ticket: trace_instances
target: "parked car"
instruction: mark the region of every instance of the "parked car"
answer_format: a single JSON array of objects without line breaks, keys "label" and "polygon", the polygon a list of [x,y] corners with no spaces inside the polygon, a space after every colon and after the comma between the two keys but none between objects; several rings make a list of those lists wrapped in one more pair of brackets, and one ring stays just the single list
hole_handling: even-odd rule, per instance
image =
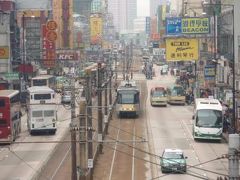
[{"label": "parked car", "polygon": [[186,157],[181,149],[165,149],[163,152],[160,163],[161,167],[162,174],[163,173],[169,172],[180,173],[186,173],[187,169],[187,165],[186,161],[187,157]]},{"label": "parked car", "polygon": [[61,96],[61,101],[63,104],[67,103],[71,103],[71,91],[64,91],[62,97]]}]

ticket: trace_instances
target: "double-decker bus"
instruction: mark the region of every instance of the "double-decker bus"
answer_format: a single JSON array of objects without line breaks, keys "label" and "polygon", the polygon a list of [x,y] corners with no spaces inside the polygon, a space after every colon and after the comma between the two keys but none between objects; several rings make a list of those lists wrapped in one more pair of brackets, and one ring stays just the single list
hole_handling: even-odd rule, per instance
[{"label": "double-decker bus", "polygon": [[221,140],[222,136],[223,124],[223,119],[222,106],[220,102],[216,99],[204,98],[196,98],[195,100],[195,104],[193,118],[193,135],[194,139],[198,139]]},{"label": "double-decker bus", "polygon": [[51,75],[38,75],[40,76],[33,77],[31,80],[31,86],[46,86],[50,88],[55,90],[56,86],[55,88],[56,85],[55,82],[56,84],[55,80],[55,76]]},{"label": "double-decker bus", "polygon": [[119,117],[121,117],[124,115],[130,117],[130,116],[134,116],[135,117],[139,115],[140,109],[140,92],[136,85],[136,82],[134,81],[122,81],[118,89],[117,90],[117,98],[116,107],[116,111]]},{"label": "double-decker bus", "polygon": [[54,135],[57,129],[57,108],[56,103],[55,94],[54,90],[46,86],[34,86],[29,88],[28,89],[28,99],[27,97],[28,117],[28,129],[31,135],[32,134],[36,132],[48,132]]},{"label": "double-decker bus", "polygon": [[0,90],[0,143],[10,143],[14,141],[19,135],[21,131],[21,111],[20,96],[19,91],[15,90]]}]

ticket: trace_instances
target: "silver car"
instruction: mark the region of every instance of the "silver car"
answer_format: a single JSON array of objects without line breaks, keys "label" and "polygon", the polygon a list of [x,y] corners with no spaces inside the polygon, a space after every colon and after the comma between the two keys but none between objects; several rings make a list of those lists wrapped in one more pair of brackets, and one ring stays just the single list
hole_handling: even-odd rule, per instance
[{"label": "silver car", "polygon": [[63,103],[71,103],[71,91],[64,91],[62,96],[61,101]]}]

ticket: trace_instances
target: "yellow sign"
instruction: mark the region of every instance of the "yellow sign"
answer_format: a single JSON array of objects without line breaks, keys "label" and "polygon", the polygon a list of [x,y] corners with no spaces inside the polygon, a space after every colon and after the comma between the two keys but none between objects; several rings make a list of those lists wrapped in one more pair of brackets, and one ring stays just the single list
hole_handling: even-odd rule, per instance
[{"label": "yellow sign", "polygon": [[182,18],[182,33],[185,34],[203,34],[210,33],[210,27],[209,18]]},{"label": "yellow sign", "polygon": [[198,60],[199,56],[199,44],[197,39],[183,38],[177,38],[173,39],[166,39],[166,60],[169,61],[189,61]]},{"label": "yellow sign", "polygon": [[100,17],[90,17],[90,26],[91,32],[90,30],[91,42],[94,43],[99,43],[97,42],[101,41],[102,37],[103,25],[102,18]]},{"label": "yellow sign", "polygon": [[0,59],[8,59],[9,57],[9,47],[5,46],[0,46]]}]

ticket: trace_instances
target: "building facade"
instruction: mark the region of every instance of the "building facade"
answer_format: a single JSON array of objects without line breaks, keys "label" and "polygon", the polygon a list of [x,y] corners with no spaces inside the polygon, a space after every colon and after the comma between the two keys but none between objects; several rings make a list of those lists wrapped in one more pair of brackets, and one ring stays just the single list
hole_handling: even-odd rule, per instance
[{"label": "building facade", "polygon": [[117,32],[121,32],[132,31],[133,29],[133,21],[137,16],[137,4],[136,0],[109,0],[108,3],[108,12],[112,14],[113,14],[113,19],[115,28]]}]

